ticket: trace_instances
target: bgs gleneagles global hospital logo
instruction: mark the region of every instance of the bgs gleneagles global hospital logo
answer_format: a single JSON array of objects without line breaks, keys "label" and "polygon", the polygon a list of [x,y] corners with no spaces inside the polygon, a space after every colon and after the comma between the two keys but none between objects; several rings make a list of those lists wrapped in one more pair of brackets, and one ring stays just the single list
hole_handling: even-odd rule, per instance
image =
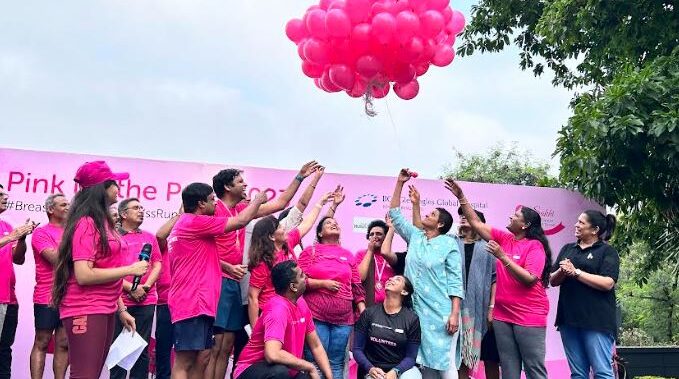
[{"label": "bgs gleneagles global hospital logo", "polygon": [[359,207],[366,207],[366,208],[371,206],[375,203],[377,202],[377,196],[374,194],[364,194],[360,196],[355,200],[355,205]]}]

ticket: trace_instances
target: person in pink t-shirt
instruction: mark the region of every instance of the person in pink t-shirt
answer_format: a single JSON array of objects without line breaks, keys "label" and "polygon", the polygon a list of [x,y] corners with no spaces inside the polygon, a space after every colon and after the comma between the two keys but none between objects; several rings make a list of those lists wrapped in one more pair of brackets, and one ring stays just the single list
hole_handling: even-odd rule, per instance
[{"label": "person in pink t-shirt", "polygon": [[[27,248],[26,237],[31,234],[37,225],[28,219],[24,225],[14,228],[7,222],[0,220],[0,336],[0,378],[7,378],[11,376],[12,346],[14,342],[15,335],[18,324],[18,304],[15,292],[16,279],[13,264],[23,264],[25,260],[25,255]],[[5,212],[8,208],[8,196],[3,186],[0,184],[0,214]]]},{"label": "person in pink t-shirt", "polygon": [[213,344],[213,326],[220,294],[221,272],[216,241],[216,237],[243,227],[256,215],[260,207],[266,200],[266,194],[259,193],[237,217],[215,217],[215,194],[209,185],[202,183],[191,183],[182,192],[182,202],[185,213],[180,216],[168,238],[168,244],[172,275],[168,302],[171,318],[174,328],[174,345],[176,357],[172,371],[172,378],[178,379],[191,378],[203,378]]},{"label": "person in pink t-shirt", "polygon": [[296,260],[293,249],[310,230],[317,219],[323,206],[328,200],[332,193],[326,193],[319,201],[311,211],[304,217],[299,225],[286,234],[283,227],[274,216],[267,216],[256,223],[253,230],[249,255],[249,267],[251,274],[249,282],[250,286],[248,292],[248,312],[250,325],[255,325],[261,311],[266,303],[275,293],[271,277],[271,268],[278,263],[287,260]]},{"label": "person in pink t-shirt", "polygon": [[302,296],[306,288],[306,276],[292,259],[275,265],[271,271],[271,277],[276,294],[264,306],[261,316],[254,326],[251,338],[242,352],[234,371],[234,379],[319,379],[320,377],[315,365],[308,360],[302,359],[305,343],[325,379],[333,379],[327,355],[316,332],[311,312]]},{"label": "person in pink t-shirt", "polygon": [[446,186],[458,199],[463,213],[473,230],[482,238],[488,242],[486,250],[496,258],[496,289],[493,320],[503,379],[520,379],[523,366],[527,379],[547,379],[545,364],[545,340],[547,317],[549,306],[546,291],[549,281],[549,271],[551,264],[551,250],[541,225],[541,217],[535,210],[522,206],[518,207],[510,219],[505,231],[494,228],[481,221],[459,186],[453,179],[446,179]]},{"label": "person in pink t-shirt", "polygon": [[[205,376],[208,379],[223,379],[228,365],[228,359],[234,344],[236,332],[242,331],[247,322],[247,316],[243,310],[243,298],[239,282],[247,272],[247,266],[243,264],[246,230],[238,229],[218,237],[217,244],[223,276],[217,315],[215,321],[215,343]],[[219,171],[213,178],[213,186],[215,193],[219,200],[216,206],[215,215],[219,217],[236,217],[247,205],[247,185],[241,170],[232,168]],[[257,213],[256,218],[264,217],[283,210],[294,196],[304,179],[320,168],[316,161],[312,161],[303,165],[298,173],[283,193],[274,197],[272,201],[262,206]]]},{"label": "person in pink t-shirt", "polygon": [[[340,244],[341,230],[334,218],[326,216],[320,220],[316,229],[317,243],[304,249],[300,255],[298,261],[302,269],[308,276],[308,290],[305,294],[305,299],[313,315],[316,328],[323,342],[329,358],[334,377],[342,378],[344,370],[346,349],[355,319],[354,309],[361,313],[365,310],[365,291],[362,285],[357,263],[353,253],[344,248]],[[334,197],[344,198],[343,192],[334,192]],[[305,354],[306,360],[312,360],[310,352],[306,350]]]},{"label": "person in pink t-shirt", "polygon": [[62,236],[64,226],[69,208],[68,200],[61,192],[48,196],[45,202],[45,207],[49,221],[47,225],[36,228],[33,234],[31,243],[36,267],[36,284],[33,297],[34,305],[35,337],[30,357],[30,369],[32,377],[43,377],[46,354],[53,333],[55,336],[55,344],[53,362],[53,369],[54,377],[58,379],[64,379],[68,363],[68,343],[66,334],[56,309],[49,306],[51,302],[51,290],[53,282],[53,271],[58,255],[58,249]]},{"label": "person in pink t-shirt", "polygon": [[143,261],[127,265],[126,245],[115,230],[107,208],[118,200],[118,186],[116,181],[129,178],[127,173],[114,174],[103,160],[83,164],[76,173],[75,180],[82,188],[73,198],[59,249],[54,274],[54,282],[52,290],[52,303],[58,310],[68,337],[70,369],[70,378],[99,378],[113,337],[116,310],[124,326],[130,330],[135,330],[135,320],[127,311],[121,299],[123,277],[130,275],[142,275],[147,271],[149,264]]},{"label": "person in pink t-shirt", "polygon": [[[127,198],[118,204],[118,213],[120,217],[120,225],[117,230],[127,244],[127,259],[129,263],[138,261],[141,250],[146,243],[152,246],[149,261],[151,269],[141,278],[137,287],[133,289],[133,283],[134,277],[130,276],[124,278],[123,283],[124,296],[123,301],[129,312],[135,319],[136,325],[136,332],[149,343],[157,299],[156,284],[160,274],[162,263],[162,256],[155,235],[140,229],[144,219],[144,208],[137,198]],[[130,371],[130,379],[144,379],[148,378],[149,360],[148,348],[146,346]],[[117,366],[110,369],[111,379],[124,379],[127,375],[127,370]],[[123,327],[120,322],[116,322],[114,339],[122,332]]]},{"label": "person in pink t-shirt", "polygon": [[[387,223],[381,220],[373,220],[368,226],[366,236],[368,243],[367,249],[357,252],[356,256],[356,260],[359,264],[359,272],[361,276],[361,280],[365,283],[366,291],[369,291],[369,287],[374,288],[374,294],[372,300],[369,293],[366,294],[366,302],[370,305],[377,303],[381,303],[385,300],[386,292],[385,293],[386,283],[395,273],[394,267],[398,264],[398,259],[395,253],[391,252],[390,249],[383,249],[382,247],[389,230]],[[369,280],[369,273],[373,274],[372,280]]]}]

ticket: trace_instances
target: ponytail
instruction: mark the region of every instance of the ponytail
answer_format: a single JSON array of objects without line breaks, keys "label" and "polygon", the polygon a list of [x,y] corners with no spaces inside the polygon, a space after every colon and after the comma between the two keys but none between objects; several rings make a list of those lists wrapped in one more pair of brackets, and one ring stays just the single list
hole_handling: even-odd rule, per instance
[{"label": "ponytail", "polygon": [[552,261],[552,252],[548,241],[541,224],[541,218],[538,212],[537,212],[531,208],[525,207],[521,207],[521,212],[525,222],[528,226],[525,232],[526,239],[537,240],[542,244],[545,254],[545,264],[540,278],[543,285],[546,289],[549,285],[549,278]]},{"label": "ponytail", "polygon": [[601,212],[597,210],[587,210],[583,212],[586,216],[590,224],[594,228],[598,228],[597,233],[598,238],[603,241],[609,241],[615,229],[617,222],[616,217],[611,214],[605,215]]}]

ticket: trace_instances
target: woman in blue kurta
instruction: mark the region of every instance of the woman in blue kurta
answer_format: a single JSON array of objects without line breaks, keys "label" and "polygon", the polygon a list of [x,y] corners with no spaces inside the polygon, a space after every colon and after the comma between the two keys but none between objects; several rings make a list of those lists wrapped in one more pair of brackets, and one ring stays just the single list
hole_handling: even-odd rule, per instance
[{"label": "woman in blue kurta", "polygon": [[410,178],[410,172],[404,168],[399,174],[392,198],[389,214],[397,232],[408,244],[405,273],[415,286],[413,304],[421,324],[422,339],[417,361],[421,366],[423,379],[457,379],[460,360],[460,350],[458,346],[460,319],[460,303],[464,295],[462,279],[461,256],[456,240],[446,235],[453,223],[452,215],[443,208],[437,208],[421,220],[422,231],[405,219],[400,210],[400,199],[403,186]]}]

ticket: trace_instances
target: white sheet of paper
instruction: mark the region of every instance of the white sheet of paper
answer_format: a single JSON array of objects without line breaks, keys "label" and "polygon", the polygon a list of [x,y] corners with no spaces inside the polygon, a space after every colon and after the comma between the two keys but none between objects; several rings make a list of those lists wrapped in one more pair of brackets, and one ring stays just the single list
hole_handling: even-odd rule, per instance
[{"label": "white sheet of paper", "polygon": [[106,365],[109,370],[117,365],[124,369],[129,371],[142,353],[143,349],[147,346],[147,342],[137,333],[133,333],[124,328],[123,330],[110,347],[108,355],[106,359]]}]

